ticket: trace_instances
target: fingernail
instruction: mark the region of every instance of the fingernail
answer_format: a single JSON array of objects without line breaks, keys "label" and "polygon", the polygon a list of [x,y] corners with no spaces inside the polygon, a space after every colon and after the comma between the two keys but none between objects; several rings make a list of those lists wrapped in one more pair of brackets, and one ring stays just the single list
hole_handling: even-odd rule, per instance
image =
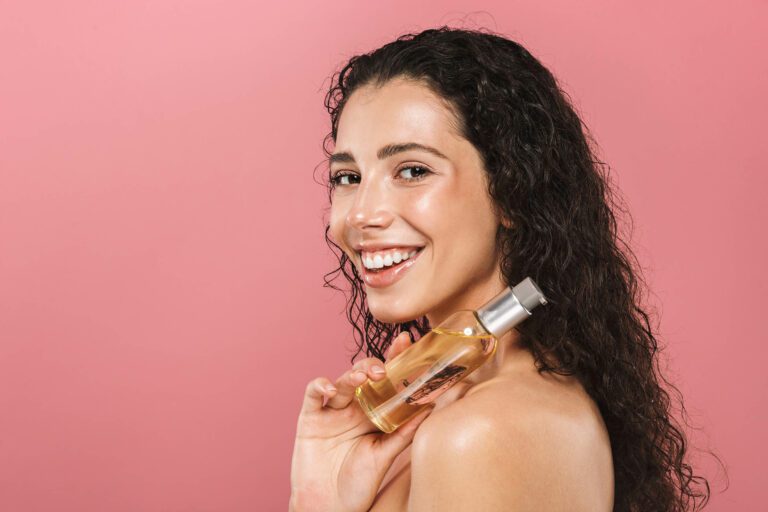
[{"label": "fingernail", "polygon": [[385,373],[385,369],[379,366],[373,366],[372,368],[372,372],[375,374],[383,374]]},{"label": "fingernail", "polygon": [[326,392],[331,393],[335,392],[338,390],[334,387],[332,386],[328,386],[324,389],[326,389]]}]

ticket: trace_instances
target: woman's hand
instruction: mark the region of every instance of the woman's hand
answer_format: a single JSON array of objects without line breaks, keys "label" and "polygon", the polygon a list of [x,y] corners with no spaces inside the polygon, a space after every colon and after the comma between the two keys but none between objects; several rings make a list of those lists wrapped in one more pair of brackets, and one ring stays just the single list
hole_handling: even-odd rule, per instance
[{"label": "woman's hand", "polygon": [[[363,512],[369,510],[385,475],[394,460],[411,442],[418,426],[430,414],[432,407],[419,414],[392,433],[382,433],[371,423],[354,398],[354,390],[368,378],[375,381],[383,379],[385,375],[373,372],[374,367],[384,368],[377,358],[367,358],[357,362],[333,383],[322,376],[308,383],[298,422],[292,461],[290,512],[324,511],[335,512]],[[386,355],[388,361],[410,346],[408,333],[404,332],[394,339]],[[328,402],[322,405],[327,396]]]}]

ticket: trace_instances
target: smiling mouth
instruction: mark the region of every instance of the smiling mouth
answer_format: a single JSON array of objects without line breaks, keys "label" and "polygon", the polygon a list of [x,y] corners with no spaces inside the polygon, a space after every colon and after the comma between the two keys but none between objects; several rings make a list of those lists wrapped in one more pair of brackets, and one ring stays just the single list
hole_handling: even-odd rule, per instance
[{"label": "smiling mouth", "polygon": [[400,260],[398,263],[394,263],[391,265],[385,265],[379,268],[367,268],[363,262],[363,258],[361,253],[359,251],[357,254],[360,259],[360,265],[362,268],[363,272],[366,272],[370,274],[377,274],[398,268],[412,260],[418,256],[420,252],[424,250],[424,247],[415,247],[414,249],[416,252],[412,256],[407,259]]}]

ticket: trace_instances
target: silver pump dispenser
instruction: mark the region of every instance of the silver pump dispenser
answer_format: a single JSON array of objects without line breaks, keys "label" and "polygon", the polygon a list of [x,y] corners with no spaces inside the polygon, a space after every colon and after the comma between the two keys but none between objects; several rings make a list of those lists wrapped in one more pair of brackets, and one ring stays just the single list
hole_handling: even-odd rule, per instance
[{"label": "silver pump dispenser", "polygon": [[528,277],[512,288],[508,287],[490,301],[476,311],[479,320],[488,332],[499,338],[518,324],[531,315],[531,311],[538,306],[547,304],[547,299],[532,279]]}]

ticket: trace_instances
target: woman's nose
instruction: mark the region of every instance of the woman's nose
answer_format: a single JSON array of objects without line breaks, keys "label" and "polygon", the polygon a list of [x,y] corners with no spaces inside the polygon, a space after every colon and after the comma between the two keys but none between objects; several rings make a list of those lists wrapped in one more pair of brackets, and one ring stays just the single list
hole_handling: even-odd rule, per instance
[{"label": "woman's nose", "polygon": [[361,183],[356,191],[355,200],[347,214],[346,221],[348,225],[356,229],[361,230],[371,228],[386,228],[391,224],[394,218],[386,192],[382,184],[375,184],[370,181],[367,183]]}]

